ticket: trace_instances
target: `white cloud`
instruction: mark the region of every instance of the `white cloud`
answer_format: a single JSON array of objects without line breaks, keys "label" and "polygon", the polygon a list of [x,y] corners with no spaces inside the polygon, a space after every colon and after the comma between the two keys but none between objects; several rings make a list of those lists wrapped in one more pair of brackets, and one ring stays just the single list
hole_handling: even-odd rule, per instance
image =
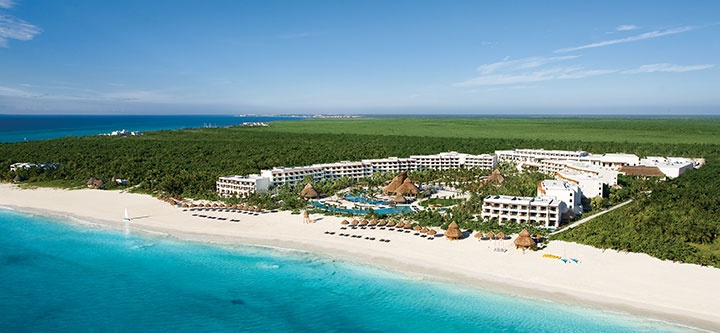
[{"label": "white cloud", "polygon": [[687,26],[682,27],[664,30],[658,30],[624,38],[603,41],[595,43],[588,44],[580,46],[559,49],[554,51],[556,53],[561,53],[572,52],[580,50],[585,49],[600,47],[611,45],[631,42],[638,41],[646,39],[654,38],[681,33],[693,30],[693,27]]},{"label": "white cloud", "polygon": [[577,58],[580,56],[559,56],[557,57],[532,57],[514,60],[508,60],[508,58],[500,62],[482,65],[477,68],[477,71],[483,74],[489,74],[497,71],[506,70],[521,70],[525,69],[536,68],[550,63],[554,63]]},{"label": "white cloud", "polygon": [[653,64],[643,65],[636,69],[624,71],[623,73],[629,74],[642,73],[665,72],[669,72],[678,73],[692,71],[702,70],[711,68],[715,66],[714,64],[710,64],[694,65],[686,66],[674,64],[666,63],[660,63],[658,64]]},{"label": "white cloud", "polygon": [[29,97],[33,96],[33,94],[26,91],[14,88],[4,86],[0,86],[0,96],[11,97]]},{"label": "white cloud", "polygon": [[616,31],[630,31],[639,29],[639,27],[635,25],[621,25],[617,27],[616,26]]},{"label": "white cloud", "polygon": [[616,70],[596,70],[586,69],[581,66],[560,66],[548,67],[549,64],[554,64],[578,58],[580,56],[562,56],[558,57],[533,57],[514,60],[504,60],[500,62],[482,65],[476,68],[480,75],[471,79],[453,84],[457,87],[487,86],[510,85],[516,85],[535,82],[566,79],[577,79],[587,77],[607,74],[616,72]]},{"label": "white cloud", "polygon": [[8,9],[12,7],[14,4],[15,3],[11,0],[0,0],[0,8]]},{"label": "white cloud", "polygon": [[[20,19],[0,13],[0,46],[6,47],[9,39],[23,40],[24,41],[30,40],[41,31],[38,27]],[[0,4],[8,4],[9,2],[1,3]],[[9,8],[8,6],[3,8]]]}]

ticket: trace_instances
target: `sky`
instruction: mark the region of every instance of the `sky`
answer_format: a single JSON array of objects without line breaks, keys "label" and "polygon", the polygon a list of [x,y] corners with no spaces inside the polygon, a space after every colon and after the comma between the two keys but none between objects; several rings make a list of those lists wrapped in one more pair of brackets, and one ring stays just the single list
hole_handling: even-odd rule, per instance
[{"label": "sky", "polygon": [[152,0],[97,1],[93,0],[0,0],[0,114],[244,114],[248,113],[421,114],[720,114],[720,1],[421,1],[396,1]]}]

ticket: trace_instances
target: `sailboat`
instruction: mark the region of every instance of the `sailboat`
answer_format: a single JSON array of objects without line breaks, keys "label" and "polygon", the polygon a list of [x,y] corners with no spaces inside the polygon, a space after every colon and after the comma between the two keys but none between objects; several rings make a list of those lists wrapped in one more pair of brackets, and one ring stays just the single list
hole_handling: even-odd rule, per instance
[{"label": "sailboat", "polygon": [[125,208],[124,215],[124,221],[130,221],[130,219],[127,208]]}]

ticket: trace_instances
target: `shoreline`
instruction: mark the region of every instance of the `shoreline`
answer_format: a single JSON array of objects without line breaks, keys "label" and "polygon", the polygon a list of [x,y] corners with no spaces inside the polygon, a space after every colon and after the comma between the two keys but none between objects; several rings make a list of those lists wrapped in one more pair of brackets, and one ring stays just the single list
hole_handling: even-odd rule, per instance
[{"label": "shoreline", "polygon": [[[149,196],[122,192],[90,190],[21,189],[9,184],[0,184],[0,205],[25,213],[69,219],[74,224],[88,223],[94,227],[124,231],[123,209],[127,207],[132,218],[130,225],[132,231],[182,240],[213,244],[253,246],[294,250],[396,272],[408,276],[467,286],[491,292],[544,300],[601,310],[617,311],[698,329],[720,331],[720,315],[712,311],[720,308],[720,292],[715,287],[720,278],[720,269],[662,261],[643,254],[604,251],[579,244],[553,241],[546,250],[526,253],[512,249],[512,239],[501,242],[507,253],[490,252],[491,241],[479,241],[473,238],[451,242],[441,238],[431,241],[409,234],[376,230],[341,230],[340,217],[312,215],[313,224],[303,224],[301,215],[292,215],[288,212],[266,213],[256,216],[219,212],[206,214],[240,217],[241,222],[217,221],[197,217]],[[344,232],[392,239],[389,243],[325,234],[324,231]],[[546,253],[562,254],[566,251],[582,263],[565,263],[541,257]]]}]

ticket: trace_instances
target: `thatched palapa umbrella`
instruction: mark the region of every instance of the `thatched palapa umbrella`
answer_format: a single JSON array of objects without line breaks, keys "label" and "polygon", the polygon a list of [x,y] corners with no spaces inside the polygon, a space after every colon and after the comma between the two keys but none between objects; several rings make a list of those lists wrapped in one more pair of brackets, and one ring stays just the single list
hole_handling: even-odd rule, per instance
[{"label": "thatched palapa umbrella", "polygon": [[484,237],[484,234],[482,232],[478,232],[475,234],[475,238],[476,238],[480,239]]},{"label": "thatched palapa umbrella", "polygon": [[530,234],[527,229],[523,229],[519,234],[517,238],[514,240],[515,246],[516,244],[516,249],[523,248],[523,251],[530,248],[531,249],[535,247],[536,245],[535,241],[530,237]]},{"label": "thatched palapa umbrella", "polygon": [[423,228],[419,231],[423,233],[428,233],[429,229],[426,227],[421,227]]},{"label": "thatched palapa umbrella", "polygon": [[394,227],[396,226],[396,222],[392,221],[390,221],[387,225],[390,227]]},{"label": "thatched palapa umbrella", "polygon": [[400,204],[406,203],[406,200],[404,196],[400,193],[399,193],[393,198],[393,202]]},{"label": "thatched palapa umbrella", "polygon": [[387,225],[387,221],[383,220],[382,220],[378,222],[378,225],[381,226],[385,226]]},{"label": "thatched palapa umbrella", "polygon": [[500,232],[496,235],[497,237],[497,238],[502,240],[505,239],[506,235],[502,232]]},{"label": "thatched palapa umbrella", "polygon": [[405,229],[412,229],[412,224],[410,223],[405,223],[403,227]]},{"label": "thatched palapa umbrella", "polygon": [[348,225],[350,222],[347,220],[343,220],[341,223],[341,224],[346,225]]},{"label": "thatched palapa umbrella", "polygon": [[358,225],[359,224],[358,220],[354,220],[350,223],[353,225]]},{"label": "thatched palapa umbrella", "polygon": [[418,231],[419,231],[423,228],[421,226],[417,225],[414,227],[413,226],[413,230]]},{"label": "thatched palapa umbrella", "polygon": [[303,189],[300,193],[300,197],[301,196],[305,198],[317,198],[319,195],[315,189],[313,188],[312,184],[308,183]]},{"label": "thatched palapa umbrella", "polygon": [[449,240],[458,240],[463,238],[463,235],[458,225],[455,221],[452,221],[445,233],[445,237]]},{"label": "thatched palapa umbrella", "polygon": [[437,231],[433,229],[431,229],[426,233],[429,235],[433,236],[437,234]]},{"label": "thatched palapa umbrella", "polygon": [[493,232],[489,232],[485,234],[485,237],[491,239],[492,239],[496,236],[495,235]]}]

